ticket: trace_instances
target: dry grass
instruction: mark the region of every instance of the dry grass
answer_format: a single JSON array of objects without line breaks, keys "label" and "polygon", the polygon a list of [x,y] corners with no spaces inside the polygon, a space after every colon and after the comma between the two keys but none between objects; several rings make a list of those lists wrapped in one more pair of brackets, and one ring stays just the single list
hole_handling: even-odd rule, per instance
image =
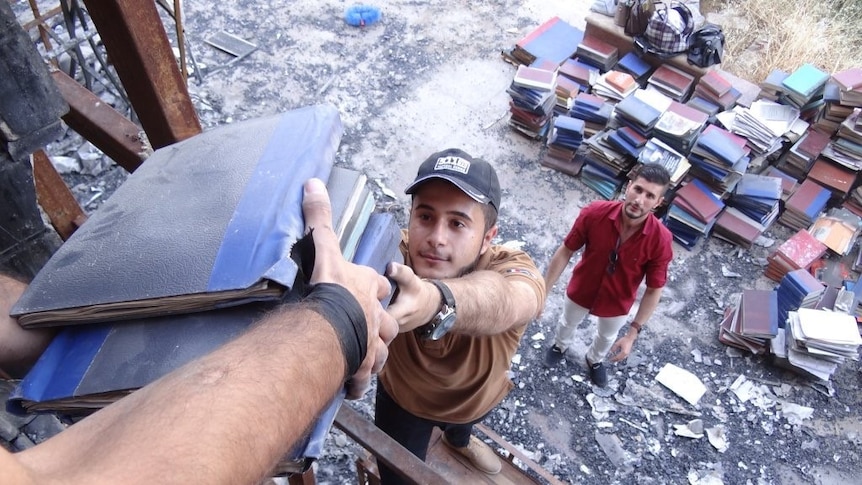
[{"label": "dry grass", "polygon": [[722,25],[726,35],[725,58],[721,68],[754,83],[761,82],[774,68],[791,72],[804,63],[809,62],[830,73],[850,67],[862,67],[862,30],[859,25],[862,14],[862,0],[709,0],[701,2],[701,10],[711,20]]}]

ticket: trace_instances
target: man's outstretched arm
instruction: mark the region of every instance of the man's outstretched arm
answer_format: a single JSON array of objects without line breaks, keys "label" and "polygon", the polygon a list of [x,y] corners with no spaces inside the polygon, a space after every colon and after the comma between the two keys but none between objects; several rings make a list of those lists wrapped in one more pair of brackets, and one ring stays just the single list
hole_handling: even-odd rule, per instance
[{"label": "man's outstretched arm", "polygon": [[[246,333],[216,351],[181,368],[96,413],[34,448],[13,456],[0,449],[0,469],[24,483],[188,483],[192,481],[229,484],[258,483],[297,440],[345,382],[347,364],[338,335],[315,304],[300,303],[273,311]],[[331,226],[331,211],[324,185],[318,179],[307,182],[303,206],[307,228],[313,228],[316,254],[312,283],[335,283],[347,289],[361,308],[367,323],[367,353],[347,392],[354,396],[361,395],[363,385],[383,366],[387,353],[386,346],[397,333],[397,325],[378,302],[390,291],[387,280],[370,269],[344,262]]]}]

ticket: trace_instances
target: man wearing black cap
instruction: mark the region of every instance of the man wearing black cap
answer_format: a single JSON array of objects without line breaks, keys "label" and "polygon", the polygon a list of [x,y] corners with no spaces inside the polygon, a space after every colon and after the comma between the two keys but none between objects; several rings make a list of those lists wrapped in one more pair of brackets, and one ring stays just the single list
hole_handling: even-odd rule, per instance
[{"label": "man wearing black cap", "polygon": [[[540,272],[526,252],[491,244],[497,233],[497,217],[501,199],[499,182],[493,166],[456,148],[432,154],[420,167],[416,179],[404,192],[412,195],[410,220],[401,245],[406,265],[393,264],[389,276],[397,282],[400,292],[388,311],[399,321],[400,333],[389,347],[389,359],[378,379],[375,419],[376,425],[424,460],[434,426],[443,429],[443,442],[468,458],[478,470],[494,475],[501,470],[500,460],[490,448],[472,434],[472,425],[480,421],[502,400],[512,387],[508,374],[511,361],[527,324],[541,312],[545,297],[545,285]],[[386,485],[402,481],[390,470],[378,462],[382,481]]]}]

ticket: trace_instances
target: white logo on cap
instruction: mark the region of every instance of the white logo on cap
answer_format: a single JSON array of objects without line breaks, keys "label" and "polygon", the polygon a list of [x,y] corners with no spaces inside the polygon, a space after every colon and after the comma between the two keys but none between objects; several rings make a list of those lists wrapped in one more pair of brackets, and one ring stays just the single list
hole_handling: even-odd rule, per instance
[{"label": "white logo on cap", "polygon": [[462,158],[454,156],[439,157],[435,164],[434,171],[443,170],[449,170],[459,172],[465,174],[469,173],[470,162]]}]

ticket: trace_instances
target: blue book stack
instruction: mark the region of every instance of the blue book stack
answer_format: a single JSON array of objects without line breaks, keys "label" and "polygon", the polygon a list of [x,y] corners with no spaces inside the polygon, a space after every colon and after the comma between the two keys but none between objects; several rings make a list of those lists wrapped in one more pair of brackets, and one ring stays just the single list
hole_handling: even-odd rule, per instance
[{"label": "blue book stack", "polygon": [[551,133],[548,143],[549,146],[554,146],[575,152],[580,146],[583,141],[584,129],[584,121],[579,119],[567,116],[558,116],[553,119]]},{"label": "blue book stack", "polygon": [[786,101],[796,107],[802,109],[812,102],[822,98],[824,87],[829,78],[829,74],[821,70],[809,63],[805,63],[794,71],[782,81],[783,92],[779,100]]},{"label": "blue book stack", "polygon": [[624,177],[618,177],[606,167],[587,158],[581,171],[580,175],[583,182],[607,201],[616,197],[626,180]]},{"label": "blue book stack", "polygon": [[710,233],[719,215],[725,206],[724,202],[713,194],[704,183],[696,179],[692,180],[677,190],[669,207],[668,213],[664,216],[664,222],[677,242],[687,249],[693,249],[702,238]]},{"label": "blue book stack", "polygon": [[778,177],[746,173],[742,176],[728,202],[732,206],[767,228],[772,224],[778,215],[779,205],[782,195],[782,180]]},{"label": "blue book stack", "polygon": [[631,74],[642,87],[649,76],[652,70],[652,66],[639,56],[635,51],[631,51],[620,58],[615,67],[615,69]]},{"label": "blue book stack", "polygon": [[614,108],[613,104],[600,97],[587,93],[580,93],[575,97],[573,105],[567,114],[571,117],[585,121],[584,132],[588,137],[605,128],[612,114]]},{"label": "blue book stack", "polygon": [[797,311],[800,308],[814,308],[821,296],[825,290],[824,284],[805,269],[798,269],[789,272],[782,278],[777,289],[778,311],[778,326],[784,329],[789,311]]}]

